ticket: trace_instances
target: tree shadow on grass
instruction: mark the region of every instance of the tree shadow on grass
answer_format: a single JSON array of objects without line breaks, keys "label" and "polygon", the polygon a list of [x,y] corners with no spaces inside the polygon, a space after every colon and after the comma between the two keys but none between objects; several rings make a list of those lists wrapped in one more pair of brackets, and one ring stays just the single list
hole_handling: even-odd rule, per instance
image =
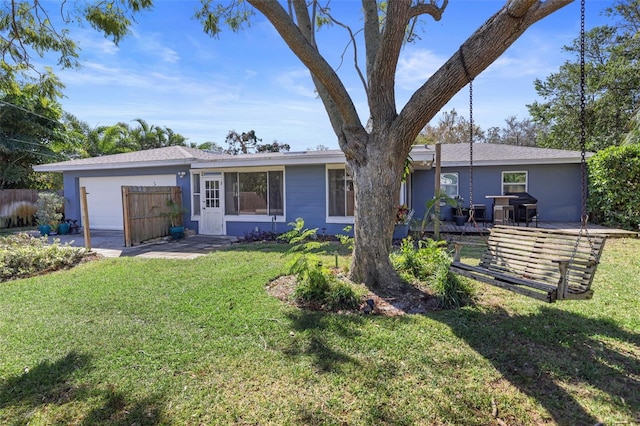
[{"label": "tree shadow on grass", "polygon": [[577,400],[577,392],[589,392],[589,399],[602,399],[593,393],[599,391],[606,394],[606,400],[600,402],[610,407],[614,421],[629,423],[640,420],[640,382],[638,374],[640,370],[640,334],[627,332],[610,320],[589,318],[573,313],[544,306],[537,314],[514,316],[499,308],[485,311],[475,310],[461,315],[457,313],[444,313],[429,315],[434,319],[449,325],[455,334],[466,341],[473,349],[490,361],[510,383],[542,405],[557,424],[574,425],[593,425],[600,421]]},{"label": "tree shadow on grass", "polygon": [[71,375],[77,370],[88,370],[91,356],[71,351],[61,358],[53,362],[43,361],[34,367],[17,376],[11,377],[0,383],[0,409],[12,406],[22,406],[25,411],[38,406],[52,403],[63,404],[75,398],[79,389],[73,384]]},{"label": "tree shadow on grass", "polygon": [[[299,310],[288,315],[293,327],[294,332],[289,347],[285,349],[284,353],[291,357],[308,356],[312,358],[317,371],[323,373],[340,371],[341,365],[347,363],[358,365],[357,361],[346,353],[333,348],[328,337],[332,335],[337,335],[344,338],[354,337],[359,334],[358,324],[363,320],[355,315],[347,320],[343,317],[336,319],[333,315],[314,311]],[[304,332],[304,338],[297,335]]]},{"label": "tree shadow on grass", "polygon": [[12,416],[12,424],[16,425],[29,424],[35,411],[51,405],[61,406],[70,403],[92,399],[98,399],[102,402],[100,406],[92,409],[85,416],[82,412],[74,414],[83,419],[83,425],[132,425],[154,425],[162,422],[161,398],[154,396],[140,400],[130,401],[124,394],[87,385],[79,385],[73,378],[90,370],[91,355],[70,351],[64,356],[53,362],[46,360],[20,374],[0,382],[0,412],[4,411]]},{"label": "tree shadow on grass", "polygon": [[[359,315],[343,315],[304,310],[299,310],[288,315],[293,327],[294,334],[288,347],[283,352],[291,358],[310,357],[315,368],[315,373],[337,375],[343,377],[345,381],[361,381],[363,389],[369,389],[372,395],[358,402],[362,415],[361,419],[364,423],[397,425],[414,424],[404,419],[402,410],[398,410],[394,403],[383,398],[381,403],[374,395],[387,395],[392,392],[386,384],[397,380],[398,368],[394,360],[379,360],[374,363],[363,363],[345,351],[337,349],[340,343],[332,344],[332,338],[348,340],[361,336],[364,324],[369,321],[379,321],[381,318],[366,317]],[[316,400],[302,402],[298,408],[297,423],[313,425],[338,424],[340,420],[335,417]],[[396,317],[390,321],[401,322],[406,318]],[[360,375],[352,376],[354,370],[367,373]]]},{"label": "tree shadow on grass", "polygon": [[82,425],[119,425],[123,426],[136,425],[142,425],[149,426],[166,423],[168,419],[164,418],[162,410],[162,398],[158,396],[152,396],[134,401],[129,401],[124,393],[115,391],[111,389],[102,395],[102,405],[91,410],[84,419]]}]

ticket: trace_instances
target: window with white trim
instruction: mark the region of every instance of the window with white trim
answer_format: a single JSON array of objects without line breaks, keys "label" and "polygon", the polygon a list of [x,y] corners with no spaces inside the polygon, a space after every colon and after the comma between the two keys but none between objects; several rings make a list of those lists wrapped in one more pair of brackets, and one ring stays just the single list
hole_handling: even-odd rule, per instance
[{"label": "window with white trim", "polygon": [[327,169],[328,191],[328,217],[354,217],[355,196],[353,181],[345,169]]},{"label": "window with white trim", "polygon": [[521,192],[527,192],[528,184],[528,172],[524,171],[502,171],[502,196],[508,193]]},{"label": "window with white trim", "polygon": [[440,189],[450,197],[454,198],[459,196],[459,176],[457,172],[449,172],[445,173],[440,173]]},{"label": "window with white trim", "polygon": [[261,171],[259,172],[225,172],[224,176],[225,184],[225,215],[264,215],[275,216],[284,214],[283,180],[283,171]]},{"label": "window with white trim", "polygon": [[201,195],[200,180],[201,176],[200,173],[193,173],[191,176],[192,181],[191,184],[192,204],[191,209],[193,216],[199,216],[201,213]]}]

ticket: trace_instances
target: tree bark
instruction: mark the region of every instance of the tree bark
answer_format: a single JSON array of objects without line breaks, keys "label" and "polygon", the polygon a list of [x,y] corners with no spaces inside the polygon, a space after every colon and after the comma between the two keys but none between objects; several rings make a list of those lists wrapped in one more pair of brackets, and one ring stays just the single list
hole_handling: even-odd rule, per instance
[{"label": "tree bark", "polygon": [[354,235],[355,239],[350,274],[353,280],[366,284],[369,288],[392,294],[401,291],[403,284],[391,264],[389,256],[396,213],[398,206],[402,171],[406,155],[396,155],[389,147],[394,146],[391,134],[374,132],[370,134],[366,149],[367,162],[363,164],[356,161],[349,161],[349,170],[354,180],[355,198],[355,218]]}]

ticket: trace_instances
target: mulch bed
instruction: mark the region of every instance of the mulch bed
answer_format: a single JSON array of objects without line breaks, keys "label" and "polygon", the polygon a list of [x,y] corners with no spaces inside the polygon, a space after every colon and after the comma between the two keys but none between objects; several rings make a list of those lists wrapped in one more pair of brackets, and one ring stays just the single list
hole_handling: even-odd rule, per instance
[{"label": "mulch bed", "polygon": [[[379,315],[386,316],[398,316],[408,314],[421,314],[432,311],[440,310],[437,298],[428,292],[414,287],[409,287],[406,292],[392,296],[381,296],[369,290],[360,306],[359,310],[346,312],[342,311],[342,313],[358,313]],[[300,308],[309,309],[321,309],[321,307],[305,306],[295,302],[292,296],[297,284],[295,276],[291,275],[279,277],[270,282],[266,287],[267,293],[283,302]],[[367,300],[373,300],[373,309],[368,302]]]}]

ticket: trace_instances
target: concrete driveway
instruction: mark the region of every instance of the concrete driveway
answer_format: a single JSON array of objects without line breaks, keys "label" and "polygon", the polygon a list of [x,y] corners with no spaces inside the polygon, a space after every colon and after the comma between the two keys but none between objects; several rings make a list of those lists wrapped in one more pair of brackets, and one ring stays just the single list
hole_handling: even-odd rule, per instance
[{"label": "concrete driveway", "polygon": [[[132,247],[124,247],[125,243],[123,231],[92,230],[90,234],[91,240],[91,250],[106,257],[137,257],[156,258],[189,259],[195,258],[238,241],[237,237],[200,235],[188,236],[180,240],[160,239]],[[76,247],[86,247],[83,232],[78,234],[52,235],[47,238],[51,242],[58,238],[62,244],[67,243]],[[37,232],[32,233],[39,236]]]}]

